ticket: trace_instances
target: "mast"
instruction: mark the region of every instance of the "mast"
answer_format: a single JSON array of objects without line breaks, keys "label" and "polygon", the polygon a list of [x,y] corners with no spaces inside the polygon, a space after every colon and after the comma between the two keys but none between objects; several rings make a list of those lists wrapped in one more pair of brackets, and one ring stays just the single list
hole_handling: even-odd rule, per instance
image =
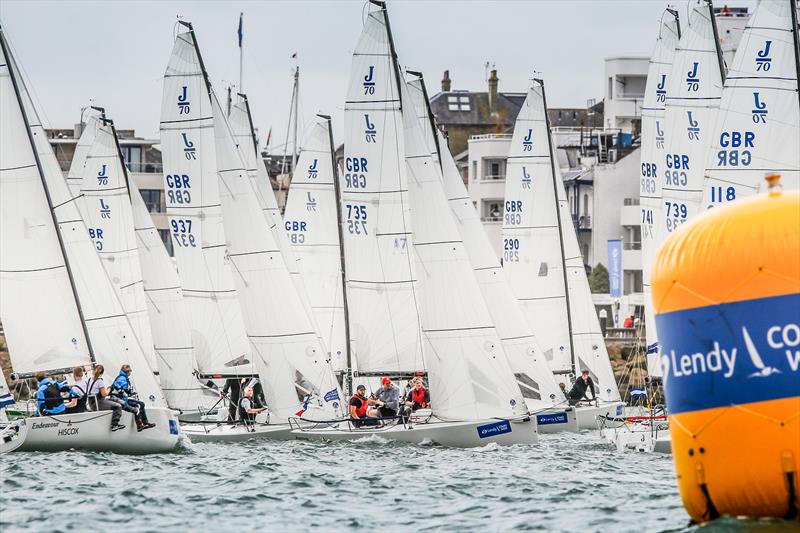
[{"label": "mast", "polygon": [[561,255],[562,272],[564,281],[565,295],[570,352],[572,356],[571,361],[572,374],[576,375],[575,357],[572,327],[572,321],[570,300],[565,253],[562,219],[560,205],[558,195],[558,186],[551,135],[549,116],[547,112],[547,107],[544,83],[542,79],[534,79],[534,81],[539,83],[542,89],[542,96],[546,126],[546,130],[548,142],[549,156],[551,163],[551,171],[553,182],[554,194]]},{"label": "mast", "polygon": [[337,219],[337,230],[340,254],[340,268],[342,289],[345,336],[346,356],[346,374],[345,378],[346,388],[345,392],[347,396],[352,395],[352,383],[353,379],[351,342],[348,303],[347,299],[346,266],[341,205],[341,195],[337,164],[336,162],[332,128],[331,116],[319,114],[318,117],[325,119],[328,123],[328,129],[331,151],[331,162],[332,166]]},{"label": "mast", "polygon": [[292,163],[292,173],[296,169],[298,138],[298,121],[299,117],[298,113],[299,97],[299,65],[295,68],[294,81],[294,94],[293,98],[294,104],[294,119],[293,140]]},{"label": "mast", "polygon": [[718,30],[716,22],[712,0],[708,0],[709,13],[714,36],[715,46],[722,83],[724,84],[726,76],[726,70],[720,44]]},{"label": "mast", "polygon": [[[798,83],[800,89],[800,27],[798,26],[797,9],[798,9],[796,0],[790,0],[790,6],[792,22],[792,33],[794,45],[794,53],[796,73],[796,79]],[[800,90],[797,91],[798,97],[798,102],[800,105]]]},{"label": "mast", "polygon": [[91,107],[101,113],[101,121],[105,124],[110,125],[117,150],[119,159],[122,169],[123,175],[128,193],[129,198],[131,198],[132,194],[127,166],[126,167],[125,160],[121,148],[113,120],[107,118],[105,112],[104,108],[91,106]]},{"label": "mast", "polygon": [[182,20],[177,21],[189,30],[194,48],[198,58],[199,64],[207,90],[210,99],[213,99],[213,91],[200,50],[192,24]]},{"label": "mast", "polygon": [[418,77],[420,81],[423,96],[434,141],[435,148],[436,150],[440,168],[442,167],[441,147],[440,146],[435,120],[431,108],[426,86],[422,72],[417,71],[407,70],[407,73]]},{"label": "mast", "polygon": [[81,303],[77,291],[70,263],[61,233],[60,226],[55,213],[49,189],[44,174],[43,168],[33,137],[29,120],[22,99],[19,86],[12,63],[15,68],[16,62],[10,52],[3,29],[0,25],[0,45],[7,60],[9,73],[26,129],[27,134],[36,163],[56,234],[64,261],[79,317],[86,341],[90,359],[93,365],[97,364]]},{"label": "mast", "polygon": [[675,9],[667,6],[666,11],[675,17],[674,18],[676,23],[677,34],[679,40],[681,36],[681,30],[680,23],[679,14],[678,10]]},{"label": "mast", "polygon": [[385,12],[385,16],[384,16],[389,44],[395,75],[396,87],[398,92],[397,96],[399,104],[399,109],[402,111],[403,107],[401,85],[401,77],[398,62],[398,58],[395,47],[387,10],[386,2],[381,0],[369,0],[370,3],[379,7]]},{"label": "mast", "polygon": [[249,101],[245,93],[236,93],[242,99],[244,103],[252,138],[257,160],[257,162],[259,157],[258,148],[258,144],[255,133],[254,126],[249,105]]}]

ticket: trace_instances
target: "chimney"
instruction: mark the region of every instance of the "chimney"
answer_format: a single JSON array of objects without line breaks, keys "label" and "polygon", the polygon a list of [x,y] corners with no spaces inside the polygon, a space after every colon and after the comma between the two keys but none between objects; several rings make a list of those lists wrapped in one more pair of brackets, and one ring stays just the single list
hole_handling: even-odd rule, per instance
[{"label": "chimney", "polygon": [[488,94],[489,110],[491,114],[495,114],[497,112],[498,84],[499,80],[497,76],[497,70],[493,69],[488,80]]},{"label": "chimney", "polygon": [[441,83],[442,92],[449,92],[451,89],[451,81],[449,75],[449,70],[445,70],[443,76]]}]

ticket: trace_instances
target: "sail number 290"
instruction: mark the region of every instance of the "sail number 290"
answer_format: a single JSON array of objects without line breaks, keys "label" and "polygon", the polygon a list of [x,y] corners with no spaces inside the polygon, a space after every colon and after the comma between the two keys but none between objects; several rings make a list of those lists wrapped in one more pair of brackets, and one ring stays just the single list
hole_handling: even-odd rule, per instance
[{"label": "sail number 290", "polygon": [[183,247],[196,247],[196,239],[192,232],[192,219],[172,219],[170,222],[174,239],[178,246]]},{"label": "sail number 290", "polygon": [[362,204],[345,204],[345,216],[348,232],[357,235],[366,235],[368,234],[366,226],[367,220],[367,206]]}]

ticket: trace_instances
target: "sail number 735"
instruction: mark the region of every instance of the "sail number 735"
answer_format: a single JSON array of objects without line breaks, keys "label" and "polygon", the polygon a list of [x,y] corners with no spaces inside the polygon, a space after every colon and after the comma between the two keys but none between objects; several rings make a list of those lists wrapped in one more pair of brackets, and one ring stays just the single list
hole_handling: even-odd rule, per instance
[{"label": "sail number 735", "polygon": [[368,235],[366,224],[367,222],[367,206],[362,204],[345,204],[345,217],[347,228],[349,233],[357,235]]}]

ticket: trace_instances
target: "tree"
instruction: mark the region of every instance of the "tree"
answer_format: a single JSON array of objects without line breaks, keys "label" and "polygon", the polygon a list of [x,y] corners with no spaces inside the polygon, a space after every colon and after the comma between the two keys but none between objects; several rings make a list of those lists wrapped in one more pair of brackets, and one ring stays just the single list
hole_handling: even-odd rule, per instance
[{"label": "tree", "polygon": [[590,289],[592,293],[609,293],[609,273],[605,266],[600,263],[598,263],[593,270],[589,278]]}]

